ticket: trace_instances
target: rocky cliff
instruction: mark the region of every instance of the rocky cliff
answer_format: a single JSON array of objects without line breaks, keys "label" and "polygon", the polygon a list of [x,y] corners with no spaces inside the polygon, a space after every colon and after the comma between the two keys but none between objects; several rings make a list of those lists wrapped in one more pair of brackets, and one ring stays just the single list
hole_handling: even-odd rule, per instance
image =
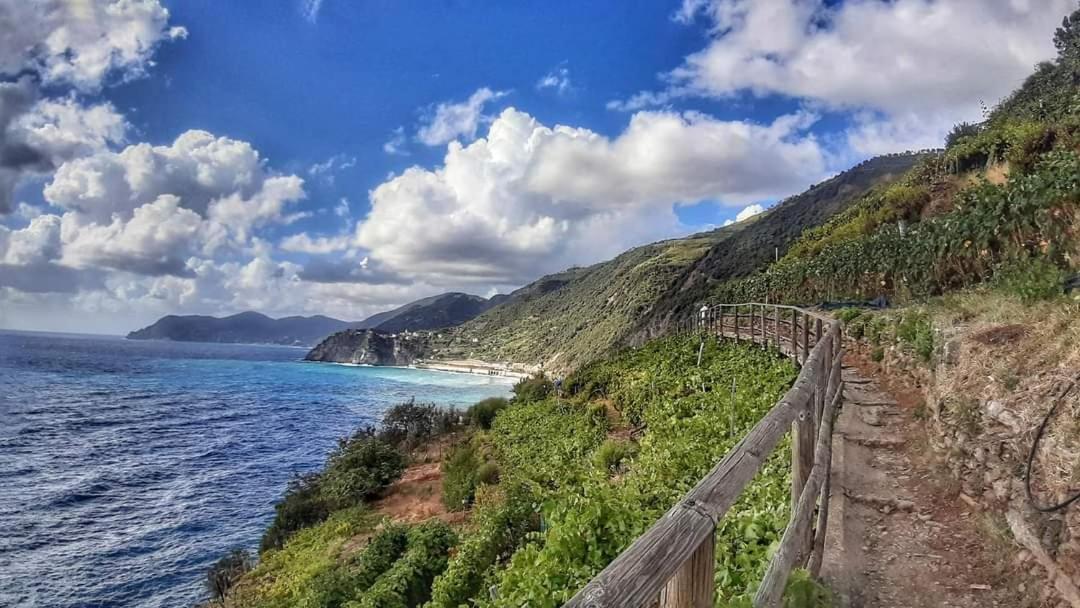
[{"label": "rocky cliff", "polygon": [[425,354],[428,349],[428,340],[420,336],[408,336],[391,334],[369,329],[361,330],[351,329],[335,333],[325,339],[306,355],[305,360],[314,361],[359,364],[381,366],[400,366],[409,365]]}]

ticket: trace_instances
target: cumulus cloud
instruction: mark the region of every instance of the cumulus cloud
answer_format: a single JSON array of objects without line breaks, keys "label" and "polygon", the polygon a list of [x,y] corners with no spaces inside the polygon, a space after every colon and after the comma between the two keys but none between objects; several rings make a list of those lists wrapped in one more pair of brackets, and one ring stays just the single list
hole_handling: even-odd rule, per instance
[{"label": "cumulus cloud", "polygon": [[121,80],[139,77],[152,65],[152,55],[160,42],[185,38],[187,31],[182,27],[168,26],[169,12],[156,0],[115,0],[76,2],[57,0],[1,0],[0,5],[0,28],[5,34],[0,40],[0,74],[15,74],[33,70],[45,84],[71,85],[83,91],[97,91],[110,74],[118,74]]},{"label": "cumulus cloud", "polygon": [[118,152],[104,151],[62,164],[44,190],[46,200],[59,207],[80,212],[102,222],[108,222],[114,213],[126,219],[139,206],[153,201],[163,194],[177,195],[184,207],[205,216],[213,201],[218,201],[216,213],[224,218],[239,218],[242,214],[237,209],[245,201],[251,203],[244,209],[256,219],[277,214],[284,203],[300,198],[302,180],[294,176],[280,179],[269,172],[259,154],[249,143],[197,130],[182,133],[171,145],[158,146],[142,143],[129,146]]},{"label": "cumulus cloud", "polygon": [[728,204],[742,204],[786,195],[820,179],[826,171],[823,149],[805,131],[815,120],[809,113],[785,116],[770,124],[719,120],[697,113],[645,112],[635,115],[624,132],[612,139],[586,129],[543,125],[527,114],[510,107],[491,124],[487,137],[467,145],[450,142],[442,166],[431,170],[413,167],[378,186],[371,194],[371,212],[357,228],[356,244],[396,271],[412,273],[430,281],[448,280],[516,284],[570,265],[601,260],[628,247],[680,232],[672,205],[709,199]]},{"label": "cumulus cloud", "polygon": [[685,0],[673,18],[686,24],[702,16],[711,26],[709,43],[664,77],[668,86],[660,91],[645,91],[609,104],[612,109],[635,110],[690,95],[725,98],[741,94],[788,96],[835,110],[871,111],[873,119],[861,114],[850,133],[855,151],[868,154],[939,145],[947,129],[960,120],[979,119],[980,102],[992,104],[1019,85],[1037,62],[1053,57],[1052,34],[1062,16],[1075,8],[1075,0],[898,0],[891,2],[868,0],[828,3],[823,0]]},{"label": "cumulus cloud", "polygon": [[765,207],[759,204],[752,204],[741,210],[736,216],[734,220],[728,220],[723,223],[723,226],[728,226],[743,221],[760,214],[765,211]]},{"label": "cumulus cloud", "polygon": [[487,103],[508,95],[508,91],[494,91],[486,87],[476,90],[466,101],[456,103],[450,102],[440,103],[421,126],[417,135],[418,141],[429,146],[439,146],[460,138],[471,140],[475,138],[478,129],[487,117],[482,113]]},{"label": "cumulus cloud", "polygon": [[14,82],[0,83],[0,215],[11,211],[13,190],[20,178],[27,174],[43,174],[53,170],[63,162],[79,156],[97,152],[124,141],[129,125],[109,102],[84,106],[71,97],[57,100],[39,99],[37,87],[26,77]]}]

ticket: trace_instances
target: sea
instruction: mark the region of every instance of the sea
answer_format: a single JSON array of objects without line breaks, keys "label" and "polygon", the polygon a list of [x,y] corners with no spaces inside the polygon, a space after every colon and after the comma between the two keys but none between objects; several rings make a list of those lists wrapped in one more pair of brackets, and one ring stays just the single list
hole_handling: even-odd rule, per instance
[{"label": "sea", "polygon": [[305,349],[278,346],[132,341],[117,337],[0,331],[0,606],[64,608],[117,607],[190,607],[205,597],[203,582],[207,568],[230,548],[255,549],[290,476],[319,468],[338,439],[359,426],[377,423],[386,408],[408,399],[462,408],[486,397],[508,395],[511,386],[505,378],[397,368],[349,366],[302,361]]}]

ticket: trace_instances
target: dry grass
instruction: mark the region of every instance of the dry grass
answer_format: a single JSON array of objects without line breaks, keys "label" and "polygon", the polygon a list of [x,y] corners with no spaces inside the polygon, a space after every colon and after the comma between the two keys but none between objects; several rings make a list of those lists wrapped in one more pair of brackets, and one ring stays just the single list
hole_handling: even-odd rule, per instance
[{"label": "dry grass", "polygon": [[[1035,304],[1025,304],[1018,300],[987,291],[979,291],[945,297],[931,305],[930,309],[942,343],[949,342],[958,354],[955,365],[940,367],[935,375],[935,384],[943,403],[979,403],[985,436],[972,439],[988,444],[1004,441],[1019,463],[1025,462],[1036,430],[1059,395],[1063,394],[1057,413],[1040,445],[1034,486],[1043,502],[1056,502],[1080,488],[1080,301],[1063,299]],[[939,422],[948,425],[968,423],[970,419],[950,420],[948,411],[943,411]],[[987,408],[990,401],[1000,402],[1001,408]]]}]

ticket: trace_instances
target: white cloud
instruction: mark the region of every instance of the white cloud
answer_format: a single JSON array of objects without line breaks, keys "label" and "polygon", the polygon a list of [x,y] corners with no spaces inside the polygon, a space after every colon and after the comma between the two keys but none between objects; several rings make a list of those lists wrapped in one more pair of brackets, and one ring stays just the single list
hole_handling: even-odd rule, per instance
[{"label": "white cloud", "polygon": [[483,113],[486,104],[507,95],[508,91],[493,91],[485,86],[473,93],[466,101],[457,103],[447,102],[438,104],[431,115],[420,128],[417,135],[418,141],[429,146],[439,146],[460,138],[471,140],[475,138],[478,128],[487,118]]},{"label": "white cloud", "polygon": [[109,146],[123,143],[130,126],[124,117],[108,102],[83,107],[73,96],[61,99],[47,99],[37,102],[32,108],[13,123],[11,130],[24,141],[48,156],[53,163],[106,150]]},{"label": "white cloud", "polygon": [[[301,181],[294,176],[283,182],[265,169],[263,158],[248,142],[215,136],[205,131],[192,130],[182,134],[169,146],[154,146],[144,143],[129,146],[118,152],[105,151],[62,164],[44,190],[45,199],[58,207],[79,211],[101,222],[107,222],[115,212],[126,218],[136,208],[166,194],[178,195],[182,206],[205,216],[213,200],[226,199],[250,202],[253,219],[269,217],[280,211],[281,205],[302,196]],[[245,214],[238,211],[240,203],[223,201],[218,204],[220,215],[235,218]]]},{"label": "white cloud", "polygon": [[723,223],[723,226],[729,226],[743,221],[760,214],[765,211],[765,207],[759,204],[752,204],[741,210],[736,216],[734,220],[728,220]]},{"label": "white cloud", "polygon": [[565,67],[560,67],[553,70],[538,80],[535,86],[537,90],[551,90],[560,95],[565,95],[573,90],[573,85],[570,78],[569,69]]},{"label": "white cloud", "polygon": [[300,0],[300,11],[305,20],[313,24],[317,22],[319,14],[322,4],[322,0]]},{"label": "white cloud", "polygon": [[287,237],[282,240],[279,246],[283,251],[323,255],[346,250],[352,246],[352,236],[348,234],[335,236],[325,236],[313,237],[304,231]]},{"label": "white cloud", "polygon": [[383,150],[386,154],[393,155],[406,156],[410,153],[406,150],[407,140],[403,126],[400,126],[393,130],[390,137],[383,145]]},{"label": "white cloud", "polygon": [[67,84],[84,91],[94,91],[100,88],[110,74],[115,73],[123,80],[139,77],[152,65],[151,56],[160,42],[184,38],[187,32],[183,27],[168,26],[169,12],[156,0],[42,1],[2,0],[0,4],[0,30],[6,34],[0,39],[0,74],[16,74],[28,69],[37,72],[45,84]]},{"label": "white cloud", "polygon": [[768,125],[721,121],[696,113],[644,112],[634,116],[626,130],[613,140],[586,129],[543,126],[529,115],[511,108],[504,111],[492,124],[486,137],[466,146],[451,141],[442,166],[431,170],[413,167],[382,184],[371,193],[371,212],[357,228],[357,245],[394,270],[419,276],[427,281],[467,281],[507,284],[521,283],[546,272],[615,255],[630,246],[673,235],[680,230],[672,206],[708,199],[736,205],[788,195],[821,178],[825,172],[824,154],[817,142],[804,131],[815,119],[807,114],[785,116]]},{"label": "white cloud", "polygon": [[319,179],[330,186],[334,183],[336,174],[352,168],[356,166],[357,160],[355,157],[344,154],[337,154],[322,162],[313,164],[308,170],[308,176]]},{"label": "white cloud", "polygon": [[978,120],[981,101],[991,105],[1017,87],[1038,62],[1054,57],[1052,35],[1062,16],[1075,8],[1075,0],[854,0],[830,5],[821,0],[684,0],[674,20],[687,23],[702,15],[712,26],[707,47],[687,57],[683,64],[665,76],[667,87],[659,91],[643,91],[624,101],[610,102],[611,109],[633,110],[665,103],[681,96],[696,95],[724,98],[746,93],[758,96],[781,95],[808,101],[833,110],[868,110],[878,114],[873,121],[861,116],[850,133],[853,148],[868,154],[940,145],[946,130],[959,120]]}]

